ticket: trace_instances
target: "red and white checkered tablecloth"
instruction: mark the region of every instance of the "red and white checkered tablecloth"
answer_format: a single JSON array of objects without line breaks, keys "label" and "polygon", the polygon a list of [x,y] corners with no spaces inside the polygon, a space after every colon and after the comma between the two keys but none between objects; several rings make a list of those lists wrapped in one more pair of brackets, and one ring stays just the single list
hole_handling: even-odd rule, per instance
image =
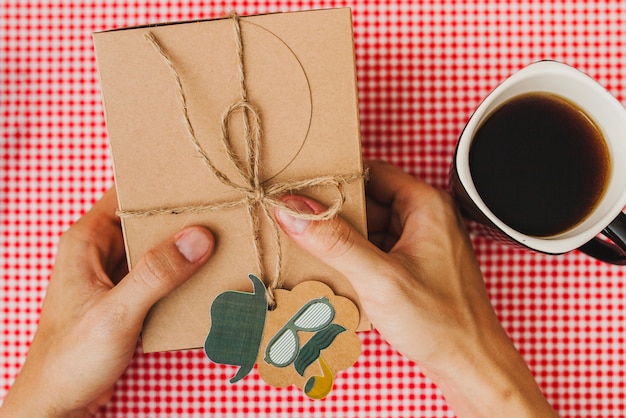
[{"label": "red and white checkered tablecloth", "polygon": [[[112,172],[92,43],[92,31],[157,22],[215,17],[234,9],[242,14],[348,6],[353,12],[364,157],[387,159],[436,186],[445,187],[455,142],[472,110],[497,83],[526,64],[545,58],[561,60],[579,68],[596,78],[621,101],[626,101],[626,3],[622,0],[521,0],[306,1],[94,0],[79,3],[71,0],[0,1],[0,317],[0,399],[4,396],[23,362],[36,326],[42,299],[45,293],[59,235],[89,208],[112,183]],[[563,417],[617,417],[626,415],[625,358],[626,269],[601,264],[577,252],[555,257],[502,246],[479,237],[473,239],[496,311],[551,402]],[[454,415],[435,386],[420,374],[419,369],[388,346],[376,332],[360,333],[364,351],[356,365],[338,376],[335,390],[325,401],[309,401],[297,388],[277,389],[266,386],[256,372],[234,386],[227,383],[233,368],[211,364],[200,350],[142,355],[139,350],[102,417],[449,417]]]}]

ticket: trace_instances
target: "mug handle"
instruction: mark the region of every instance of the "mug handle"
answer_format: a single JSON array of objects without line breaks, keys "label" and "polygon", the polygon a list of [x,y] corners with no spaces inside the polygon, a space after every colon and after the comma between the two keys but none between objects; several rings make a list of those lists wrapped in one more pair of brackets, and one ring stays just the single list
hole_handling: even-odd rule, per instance
[{"label": "mug handle", "polygon": [[588,255],[604,262],[617,265],[626,265],[626,214],[622,212],[601,232],[613,242],[609,242],[596,237],[578,249]]}]

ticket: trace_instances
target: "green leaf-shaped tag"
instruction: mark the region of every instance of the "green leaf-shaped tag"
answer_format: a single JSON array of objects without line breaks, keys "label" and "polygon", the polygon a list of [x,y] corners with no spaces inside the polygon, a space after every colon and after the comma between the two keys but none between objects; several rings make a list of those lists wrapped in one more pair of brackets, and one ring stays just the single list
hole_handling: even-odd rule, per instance
[{"label": "green leaf-shaped tag", "polygon": [[268,308],[264,283],[251,273],[248,278],[252,281],[254,288],[254,293],[227,291],[217,296],[211,307],[211,327],[204,346],[205,351],[209,359],[216,363],[241,366],[237,373],[229,382],[234,383],[239,381],[249,373],[255,365],[261,342]]}]

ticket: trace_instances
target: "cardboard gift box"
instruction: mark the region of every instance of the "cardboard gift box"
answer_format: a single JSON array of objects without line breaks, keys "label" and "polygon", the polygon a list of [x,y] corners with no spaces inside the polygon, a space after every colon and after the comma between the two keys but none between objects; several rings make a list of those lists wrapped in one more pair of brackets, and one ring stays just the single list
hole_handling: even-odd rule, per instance
[{"label": "cardboard gift box", "polygon": [[[213,257],[196,275],[153,307],[141,332],[144,352],[163,351],[202,347],[210,326],[210,306],[217,295],[228,290],[251,291],[248,273],[259,274],[251,219],[247,208],[248,158],[251,154],[245,123],[247,113],[248,131],[255,129],[250,112],[237,107],[243,91],[260,118],[257,183],[267,191],[274,185],[328,177],[345,177],[362,173],[357,95],[351,15],[350,9],[332,9],[151,25],[94,33],[94,40],[108,133],[110,139],[120,211],[125,214],[122,223],[129,266],[134,266],[144,253],[165,238],[190,225],[205,225],[215,233],[217,244]],[[272,223],[259,209],[259,245],[267,274],[276,269],[278,252],[281,256],[281,287],[288,289],[305,280],[319,280],[330,286],[336,294],[347,297],[358,304],[357,294],[345,278],[293,244],[282,233],[277,244]],[[335,187],[326,184],[290,191],[309,196],[329,206],[337,201],[340,187],[346,195],[340,214],[360,232],[366,234],[364,183],[359,174]],[[224,121],[232,150],[230,157],[222,140]],[[361,311],[359,330],[369,329],[369,322]],[[223,173],[237,188],[219,179],[214,172]],[[225,112],[235,103],[235,111],[225,117]],[[215,166],[210,168],[201,153]]]}]

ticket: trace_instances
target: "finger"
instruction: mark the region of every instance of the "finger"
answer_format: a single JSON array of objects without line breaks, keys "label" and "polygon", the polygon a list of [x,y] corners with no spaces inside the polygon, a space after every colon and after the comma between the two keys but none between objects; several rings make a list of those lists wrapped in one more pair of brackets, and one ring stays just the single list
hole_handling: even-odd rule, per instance
[{"label": "finger", "polygon": [[396,235],[394,235],[387,233],[372,233],[368,232],[368,240],[378,248],[385,252],[390,252],[396,245],[400,237]]},{"label": "finger", "polygon": [[93,207],[70,227],[61,237],[59,244],[49,290],[53,293],[59,281],[60,294],[76,293],[73,297],[81,299],[84,295],[99,289],[107,289],[113,286],[108,274],[124,261],[124,246],[120,222],[115,214],[117,203],[115,188],[110,188]]},{"label": "finger", "polygon": [[[278,223],[288,236],[298,245],[344,275],[351,280],[357,277],[360,283],[373,279],[385,264],[385,254],[377,248],[339,216],[333,218],[327,221],[309,221],[295,217],[277,209],[276,216]],[[292,195],[284,198],[283,202],[296,212],[314,214],[323,212],[325,208],[319,203],[305,197]]]},{"label": "finger", "polygon": [[417,193],[431,189],[431,186],[413,177],[394,166],[383,161],[367,161],[366,164],[369,170],[369,179],[366,190],[368,197],[382,205],[391,206],[408,193]]},{"label": "finger", "polygon": [[431,228],[438,224],[432,220],[444,218],[454,220],[449,211],[455,207],[450,201],[450,197],[447,193],[432,187],[426,183],[409,175],[398,168],[381,161],[367,161],[370,173],[370,179],[367,190],[369,198],[381,205],[387,205],[391,208],[388,231],[390,237],[398,237],[398,247],[394,244],[394,249],[401,248],[405,250],[415,248],[415,233],[421,231],[424,235]]},{"label": "finger", "polygon": [[372,199],[367,197],[366,202],[367,212],[368,236],[368,240],[382,250],[388,252],[395,244],[401,234],[396,229],[391,227],[392,219],[392,208],[383,205]]},{"label": "finger", "polygon": [[389,229],[391,214],[391,208],[376,201],[368,196],[366,196],[367,227],[368,231],[375,233],[380,233]]},{"label": "finger", "polygon": [[113,284],[118,284],[122,279],[124,277],[129,273],[128,267],[128,263],[126,257],[122,257],[117,264],[105,272],[108,276]]},{"label": "finger", "polygon": [[120,221],[118,216],[116,215],[117,205],[116,189],[113,187],[106,191],[103,195],[86,214],[81,217],[73,226],[90,230],[98,228],[101,231],[117,231],[120,226]]},{"label": "finger", "polygon": [[192,276],[208,259],[213,251],[215,242],[212,234],[208,229],[201,227],[190,227],[167,239],[144,255],[126,277],[121,280],[119,284],[112,289],[110,293],[117,303],[129,309],[138,321],[142,321],[150,308],[158,301]]},{"label": "finger", "polygon": [[[415,209],[415,205],[422,201],[422,195],[433,188],[405,173],[398,168],[382,161],[367,161],[370,179],[367,185],[366,192],[368,199],[368,209],[373,208],[375,216],[381,217],[380,209],[384,207],[389,208],[386,230],[392,235],[397,236],[401,235],[407,218]],[[367,224],[380,223],[380,219],[375,218]],[[374,232],[382,232],[381,230],[374,228]]]},{"label": "finger", "polygon": [[106,271],[110,270],[124,258],[124,246],[120,221],[116,214],[117,206],[117,199],[114,187],[106,191],[102,197],[90,210],[71,226],[69,230],[64,233],[61,241],[57,261],[63,263],[66,259],[71,264],[84,254],[86,247],[96,249],[100,264],[104,266]]}]

